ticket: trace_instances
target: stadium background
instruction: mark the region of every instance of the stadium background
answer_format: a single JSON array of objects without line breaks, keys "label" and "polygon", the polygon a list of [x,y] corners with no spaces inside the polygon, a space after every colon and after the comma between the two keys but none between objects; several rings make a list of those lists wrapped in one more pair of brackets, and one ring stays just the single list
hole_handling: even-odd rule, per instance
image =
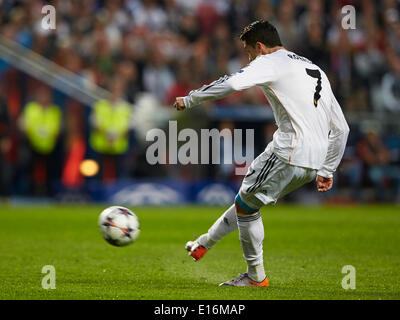
[{"label": "stadium background", "polygon": [[[377,1],[267,0],[248,1],[232,0],[186,0],[52,1],[4,1],[0,2],[0,35],[79,75],[79,85],[85,88],[94,83],[141,110],[129,123],[129,148],[121,154],[109,155],[96,152],[89,142],[93,127],[92,106],[25,72],[18,65],[0,58],[0,187],[2,199],[14,201],[51,199],[64,202],[107,201],[122,204],[175,204],[190,202],[223,205],[231,202],[242,177],[234,175],[235,165],[149,165],[146,159],[146,131],[154,127],[168,128],[168,120],[178,120],[178,128],[230,128],[255,128],[255,156],[263,150],[275,129],[271,111],[260,90],[254,88],[180,114],[170,110],[175,97],[186,95],[189,91],[224,75],[235,72],[247,63],[247,57],[237,37],[243,27],[257,18],[268,19],[277,27],[285,47],[312,60],[326,72],[349,123],[351,130],[344,158],[336,176],[334,189],[325,195],[319,195],[312,184],[283,200],[306,203],[334,202],[399,202],[400,195],[400,31],[399,2],[394,0]],[[49,154],[42,155],[32,148],[23,120],[25,107],[31,102],[54,103],[62,113],[57,143]],[[56,30],[45,30],[41,27],[42,7],[50,3],[56,7]],[[349,3],[357,9],[356,30],[344,30],[341,26],[343,16],[341,8]],[[100,172],[93,177],[85,178],[79,172],[79,164],[85,157],[100,162]]]}]

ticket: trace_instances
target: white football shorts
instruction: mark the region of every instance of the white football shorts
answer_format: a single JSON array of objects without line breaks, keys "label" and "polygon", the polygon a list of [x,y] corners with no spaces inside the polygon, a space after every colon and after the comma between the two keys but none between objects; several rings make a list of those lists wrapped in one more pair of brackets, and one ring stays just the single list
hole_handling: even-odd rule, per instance
[{"label": "white football shorts", "polygon": [[278,199],[282,197],[316,178],[317,170],[313,169],[300,167],[291,165],[283,161],[272,152],[273,147],[271,142],[264,152],[259,155],[251,164],[248,169],[247,173],[243,180],[239,191],[235,199],[241,206],[249,212],[256,211],[265,205],[276,203]]}]

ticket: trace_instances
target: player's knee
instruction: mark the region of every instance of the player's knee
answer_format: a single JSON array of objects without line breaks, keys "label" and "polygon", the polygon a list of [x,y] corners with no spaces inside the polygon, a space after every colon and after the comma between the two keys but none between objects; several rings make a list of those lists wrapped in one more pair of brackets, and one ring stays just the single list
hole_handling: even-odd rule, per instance
[{"label": "player's knee", "polygon": [[235,203],[236,213],[236,214],[247,215],[253,214],[258,211],[256,211],[250,212],[245,209],[235,200],[234,205]]}]

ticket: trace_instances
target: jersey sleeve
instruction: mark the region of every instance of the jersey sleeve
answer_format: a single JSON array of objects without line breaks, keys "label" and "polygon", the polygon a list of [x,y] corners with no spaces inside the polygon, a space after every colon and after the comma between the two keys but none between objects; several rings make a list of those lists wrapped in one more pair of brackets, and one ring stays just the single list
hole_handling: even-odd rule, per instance
[{"label": "jersey sleeve", "polygon": [[330,132],[328,140],[328,149],[326,157],[323,165],[317,173],[320,176],[328,178],[332,178],[334,173],[339,165],[344,153],[345,148],[349,132],[349,128],[343,113],[339,104],[336,99],[332,92],[332,109],[330,127]]},{"label": "jersey sleeve", "polygon": [[259,56],[245,67],[234,74],[224,76],[215,81],[196,90],[191,91],[188,96],[184,97],[184,101],[186,108],[190,108],[194,106],[210,100],[216,100],[224,97],[236,91],[240,91],[258,85],[270,83],[275,80],[276,75],[275,68],[273,64],[268,57]]}]

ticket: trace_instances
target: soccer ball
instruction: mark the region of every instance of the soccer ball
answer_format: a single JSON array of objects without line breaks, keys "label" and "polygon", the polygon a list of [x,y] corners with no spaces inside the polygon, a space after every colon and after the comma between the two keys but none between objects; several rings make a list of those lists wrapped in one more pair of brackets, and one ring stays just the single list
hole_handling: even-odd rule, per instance
[{"label": "soccer ball", "polygon": [[110,244],[116,246],[125,246],[134,242],[138,237],[140,232],[139,225],[139,221],[136,215],[130,210],[124,207],[118,206],[111,206],[102,211],[98,219],[98,223],[102,237]]}]

